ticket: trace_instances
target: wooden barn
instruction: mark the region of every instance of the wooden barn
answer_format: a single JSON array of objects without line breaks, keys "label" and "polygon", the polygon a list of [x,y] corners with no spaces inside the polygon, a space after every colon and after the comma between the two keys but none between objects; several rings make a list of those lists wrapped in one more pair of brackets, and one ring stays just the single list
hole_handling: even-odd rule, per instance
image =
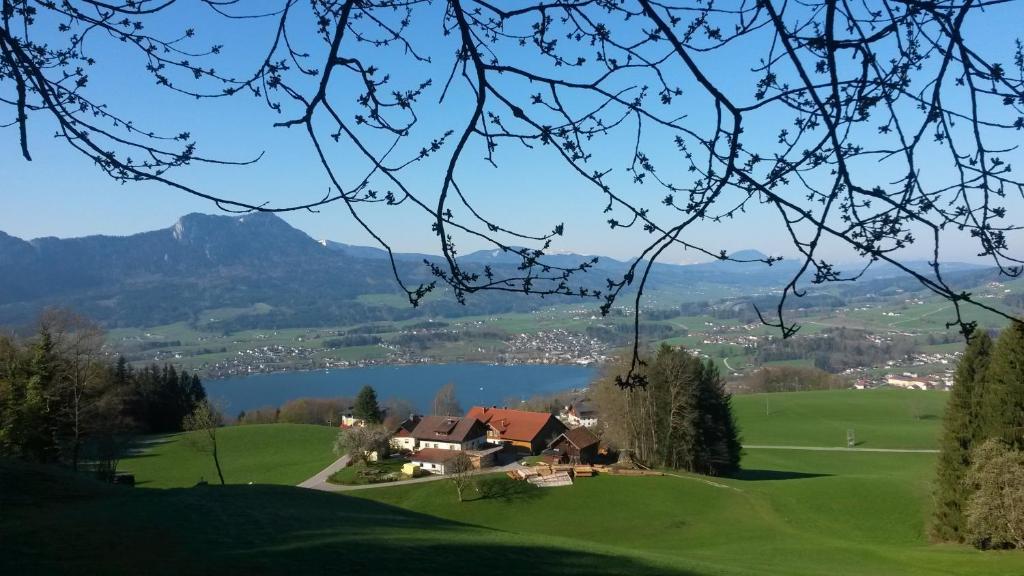
[{"label": "wooden barn", "polygon": [[549,444],[549,448],[557,452],[559,462],[573,464],[589,464],[593,463],[598,453],[599,440],[587,427],[581,426],[562,433]]}]

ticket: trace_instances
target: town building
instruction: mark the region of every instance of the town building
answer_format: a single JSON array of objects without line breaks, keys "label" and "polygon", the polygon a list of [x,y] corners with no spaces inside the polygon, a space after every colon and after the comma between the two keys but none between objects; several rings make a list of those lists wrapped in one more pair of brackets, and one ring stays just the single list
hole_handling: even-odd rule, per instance
[{"label": "town building", "polygon": [[919,377],[915,375],[888,375],[885,382],[889,385],[909,389],[914,389],[925,390],[937,388],[936,382],[930,379]]}]

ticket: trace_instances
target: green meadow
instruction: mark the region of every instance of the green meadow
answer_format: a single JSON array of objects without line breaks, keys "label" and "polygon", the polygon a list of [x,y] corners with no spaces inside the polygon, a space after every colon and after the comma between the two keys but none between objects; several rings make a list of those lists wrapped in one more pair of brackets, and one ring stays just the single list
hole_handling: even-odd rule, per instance
[{"label": "green meadow", "polygon": [[[188,488],[209,456],[190,450],[182,435],[170,437],[123,465],[146,482],[136,489],[103,486],[62,473],[3,463],[0,530],[6,548],[18,553],[0,555],[0,573],[178,574],[183,573],[248,574],[334,572],[354,574],[479,574],[493,569],[534,574],[773,575],[1024,575],[1024,553],[982,552],[963,546],[931,544],[926,537],[934,453],[746,449],[741,473],[733,479],[712,479],[686,474],[639,478],[606,476],[579,479],[572,488],[540,489],[496,475],[480,477],[467,502],[459,503],[450,482],[441,481],[330,494],[271,484],[294,484],[330,461],[331,429],[275,425],[221,430],[225,475],[231,485]],[[934,448],[944,400],[943,394],[892,390],[794,393],[734,397],[734,406],[747,445],[843,446],[848,426],[855,429],[862,448]],[[322,458],[303,469],[298,460]]]},{"label": "green meadow", "polygon": [[[234,484],[273,484],[294,485],[313,475],[336,459],[333,453],[334,430],[324,426],[293,424],[273,424],[224,427],[217,432],[219,458],[226,483]],[[145,437],[136,444],[136,453],[120,462],[119,471],[134,474],[138,486],[148,488],[191,487],[202,479],[214,484],[219,481],[211,455],[201,451],[201,432]]]},{"label": "green meadow", "polygon": [[857,447],[895,449],[935,449],[945,403],[949,393],[939,391],[890,390],[844,390],[789,393],[735,395],[732,401],[734,412],[740,425],[744,444],[804,446],[846,447],[848,429],[853,431]]}]

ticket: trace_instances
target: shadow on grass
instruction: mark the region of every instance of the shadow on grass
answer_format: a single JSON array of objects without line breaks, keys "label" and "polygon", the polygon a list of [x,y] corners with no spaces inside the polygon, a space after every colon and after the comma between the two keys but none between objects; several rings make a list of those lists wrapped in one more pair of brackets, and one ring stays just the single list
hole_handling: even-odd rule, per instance
[{"label": "shadow on grass", "polygon": [[24,506],[8,510],[0,525],[5,544],[18,553],[0,555],[0,574],[44,573],[125,574],[324,574],[423,575],[468,576],[487,572],[484,566],[514,573],[603,576],[635,573],[653,576],[689,576],[687,572],[650,564],[632,556],[614,556],[601,552],[598,545],[572,540],[560,547],[547,536],[514,533],[443,519],[366,499],[288,487],[256,485],[126,492],[43,508]]},{"label": "shadow on grass", "polygon": [[742,469],[731,477],[735,479],[745,481],[791,480],[814,478],[831,476],[831,474],[807,473],[803,472],[771,470],[749,469]]},{"label": "shadow on grass", "polygon": [[485,478],[478,481],[479,499],[496,500],[510,503],[515,502],[534,500],[542,496],[539,488],[524,481],[518,481],[505,477]]}]

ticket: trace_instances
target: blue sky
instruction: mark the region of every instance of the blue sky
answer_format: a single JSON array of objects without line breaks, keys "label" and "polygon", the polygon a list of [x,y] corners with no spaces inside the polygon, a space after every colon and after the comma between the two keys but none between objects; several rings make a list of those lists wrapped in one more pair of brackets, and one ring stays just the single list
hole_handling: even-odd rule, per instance
[{"label": "blue sky", "polygon": [[[199,144],[199,154],[238,161],[265,154],[257,165],[245,167],[193,166],[176,172],[178,178],[202,190],[257,203],[287,204],[318,198],[330,184],[302,130],[275,128],[271,124],[295,113],[279,115],[249,96],[201,102],[156,88],[136,56],[124,60],[114,43],[97,38],[92,48],[101,61],[90,73],[90,93],[145,126],[169,132],[192,131]],[[121,235],[170,226],[182,213],[219,211],[208,202],[152,183],[114,183],[83,157],[52,136],[53,124],[37,114],[29,126],[34,162],[24,162],[19,155],[16,128],[3,129],[0,139],[0,180],[3,197],[0,230],[22,237],[54,236],[67,237],[99,233]],[[603,200],[546,150],[531,151],[503,143],[498,170],[484,162],[480,142],[471,145],[458,175],[461,186],[474,196],[478,210],[508,227],[535,234],[549,231],[555,224],[566,222],[566,235],[554,249],[624,258],[634,255],[648,236],[635,231],[608,231]],[[455,44],[439,35],[440,10],[425,11],[411,34],[422,50],[444,65],[410,67],[398,50],[353,48],[389,69],[398,81],[434,78],[436,83],[424,94],[425,112],[410,144],[413,150],[449,126],[458,129],[467,116],[470,101],[464,87],[457,88],[441,107],[436,104]],[[266,40],[266,22],[225,21],[190,3],[154,26],[168,33],[194,25],[201,45],[224,43],[225,51],[208,65],[240,74],[257,63]],[[702,241],[714,249],[736,250],[754,247],[771,254],[795,254],[770,212],[757,206],[734,221],[718,225],[700,224],[691,229],[689,239]],[[365,216],[399,251],[438,252],[437,241],[424,214],[402,208],[372,208]],[[343,205],[333,205],[318,214],[290,213],[281,216],[312,236],[356,244],[372,244],[372,239],[356,225]],[[664,193],[655,188],[631,185],[626,172],[631,142],[615,135],[604,143],[594,156],[614,169],[624,195],[656,210]],[[750,55],[741,47],[714,54],[703,62],[712,78],[749,100],[753,83]],[[1023,8],[1016,6],[975,22],[973,30],[983,31],[982,47],[1010,54]],[[670,140],[653,138],[643,149],[660,160],[664,173],[684,172]],[[440,182],[437,162],[410,170],[410,181],[429,198]],[[355,178],[363,169],[351,149],[331,149],[331,159],[346,177]],[[703,126],[707,103],[685,89],[679,104],[697,126]],[[952,235],[946,258],[968,260],[976,250],[961,236]],[[747,139],[772,141],[778,128],[767,119],[748,128]],[[666,254],[667,261],[687,262],[707,259],[696,253],[674,250]],[[826,244],[825,254],[838,260],[850,260],[852,254]],[[459,239],[462,252],[487,246],[479,242]],[[305,41],[319,63],[321,47],[313,37]],[[908,257],[924,258],[925,246],[908,252]],[[525,95],[530,86],[509,87]],[[927,166],[939,173],[948,167]],[[353,102],[338,96],[339,105]]]}]

